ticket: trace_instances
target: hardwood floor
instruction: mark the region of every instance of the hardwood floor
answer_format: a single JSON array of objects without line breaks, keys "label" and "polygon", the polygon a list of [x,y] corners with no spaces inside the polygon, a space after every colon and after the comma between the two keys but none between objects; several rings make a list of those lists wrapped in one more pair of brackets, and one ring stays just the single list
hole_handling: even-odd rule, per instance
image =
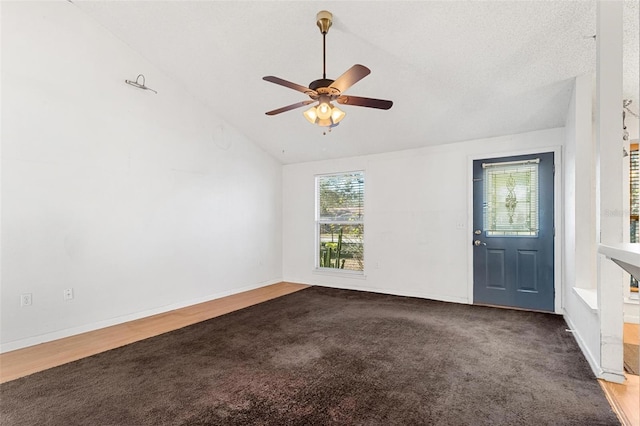
[{"label": "hardwood floor", "polygon": [[618,416],[621,422],[625,426],[640,426],[640,376],[625,374],[627,381],[623,384],[613,383],[599,380],[600,384],[604,391],[614,411]]},{"label": "hardwood floor", "polygon": [[625,323],[624,326],[623,337],[624,343],[636,345],[640,345],[640,326],[637,324]]},{"label": "hardwood floor", "polygon": [[125,323],[18,350],[0,354],[0,384],[24,376],[122,346],[196,323],[291,293],[309,286],[283,282],[180,309]]},{"label": "hardwood floor", "polygon": [[[125,345],[212,318],[297,291],[309,287],[305,285],[283,282],[173,311],[110,327],[6,353],[0,355],[0,384],[5,382],[40,371]],[[639,376],[628,375],[626,383],[617,384],[599,381],[609,401],[624,425],[640,426],[640,385]],[[625,324],[624,337],[625,342],[637,344],[639,335],[638,325]]]},{"label": "hardwood floor", "polygon": [[[626,382],[622,384],[618,384],[599,380],[600,384],[604,391],[607,398],[620,419],[622,424],[626,426],[640,426],[640,376],[635,375],[625,374]],[[640,326],[637,324],[624,323],[623,343],[638,344],[640,340]]]}]

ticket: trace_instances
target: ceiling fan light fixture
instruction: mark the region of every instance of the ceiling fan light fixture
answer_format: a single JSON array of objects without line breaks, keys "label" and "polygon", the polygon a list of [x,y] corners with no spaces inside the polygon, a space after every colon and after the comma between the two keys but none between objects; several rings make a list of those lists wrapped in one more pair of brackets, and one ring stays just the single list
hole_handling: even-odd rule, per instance
[{"label": "ceiling fan light fixture", "polygon": [[303,113],[304,117],[312,124],[316,124],[316,122],[318,118],[315,105],[307,110]]},{"label": "ceiling fan light fixture", "polygon": [[337,107],[333,106],[331,114],[331,119],[333,124],[336,125],[346,116],[346,113]]},{"label": "ceiling fan light fixture", "polygon": [[332,119],[318,119],[317,123],[316,124],[321,127],[331,127],[333,124],[331,120]]},{"label": "ceiling fan light fixture", "polygon": [[321,102],[319,105],[311,107],[303,113],[304,117],[312,124],[315,124],[322,127],[331,127],[337,125],[346,115],[346,113],[329,102]]},{"label": "ceiling fan light fixture", "polygon": [[317,115],[319,119],[324,120],[329,119],[332,115],[332,105],[328,102],[322,102],[317,106],[316,111]]}]

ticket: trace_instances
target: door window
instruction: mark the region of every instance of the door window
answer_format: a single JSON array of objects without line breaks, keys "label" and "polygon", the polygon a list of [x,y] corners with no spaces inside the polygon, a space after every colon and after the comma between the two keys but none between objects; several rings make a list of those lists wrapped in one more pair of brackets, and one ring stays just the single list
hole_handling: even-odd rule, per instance
[{"label": "door window", "polygon": [[539,158],[520,162],[498,163],[483,163],[485,187],[484,204],[484,228],[486,236],[527,236],[536,237],[538,233],[538,172]]}]

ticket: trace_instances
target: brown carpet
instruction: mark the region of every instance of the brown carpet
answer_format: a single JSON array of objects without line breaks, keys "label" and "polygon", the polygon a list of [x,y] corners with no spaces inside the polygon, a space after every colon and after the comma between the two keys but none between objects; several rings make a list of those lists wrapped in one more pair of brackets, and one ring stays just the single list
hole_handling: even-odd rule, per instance
[{"label": "brown carpet", "polygon": [[618,425],[618,421],[562,318],[554,315],[448,303],[327,288],[313,287],[249,308],[0,385],[1,425],[414,425]]},{"label": "brown carpet", "polygon": [[639,349],[639,345],[624,343],[624,368],[627,373],[635,375],[639,375],[640,365]]}]

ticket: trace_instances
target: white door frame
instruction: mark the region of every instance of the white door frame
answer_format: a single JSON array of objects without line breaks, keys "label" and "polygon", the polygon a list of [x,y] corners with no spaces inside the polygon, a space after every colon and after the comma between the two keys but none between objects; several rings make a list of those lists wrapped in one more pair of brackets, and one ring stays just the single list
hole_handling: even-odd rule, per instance
[{"label": "white door frame", "polygon": [[469,155],[467,163],[467,202],[468,210],[467,237],[468,241],[467,256],[468,298],[469,304],[473,304],[473,248],[472,244],[473,236],[473,161],[476,160],[534,154],[546,152],[553,152],[555,169],[554,182],[554,225],[555,229],[554,248],[554,313],[563,314],[562,286],[563,266],[563,233],[562,220],[563,216],[562,157],[562,146],[552,146],[513,151],[508,151]]}]

